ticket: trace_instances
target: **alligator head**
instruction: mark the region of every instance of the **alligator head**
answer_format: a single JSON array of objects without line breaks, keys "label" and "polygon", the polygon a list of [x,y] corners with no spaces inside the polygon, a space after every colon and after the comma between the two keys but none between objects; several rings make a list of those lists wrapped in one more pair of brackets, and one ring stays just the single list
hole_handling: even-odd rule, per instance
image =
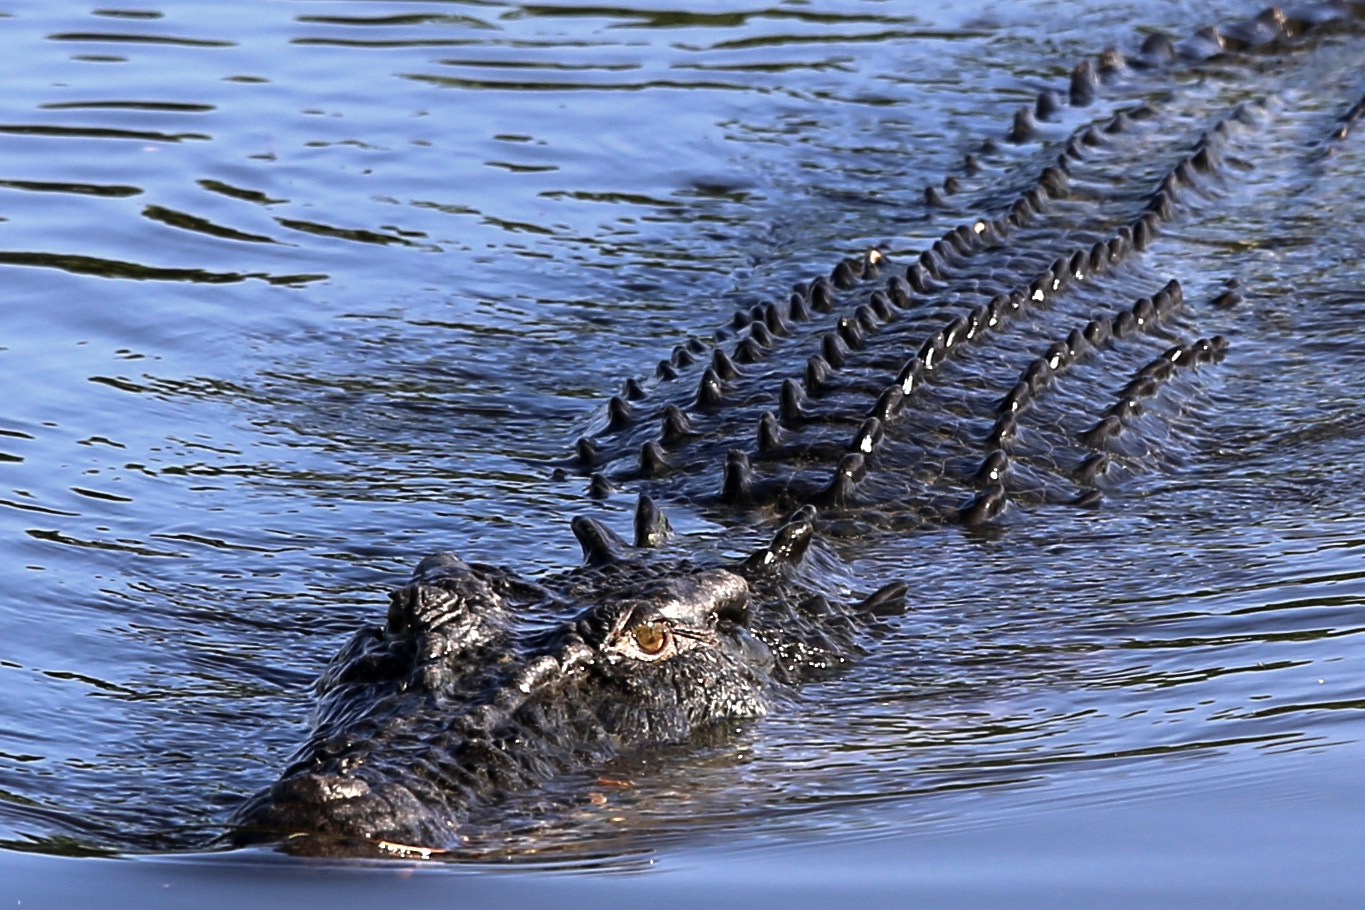
[{"label": "alligator head", "polygon": [[[737,722],[763,715],[790,684],[850,657],[859,623],[829,623],[830,602],[803,585],[799,565],[814,533],[808,509],[780,530],[771,543],[743,562],[710,566],[630,552],[596,521],[580,519],[573,525],[587,556],[586,566],[530,584],[504,568],[468,563],[446,552],[422,560],[410,583],[393,593],[385,626],[361,630],[337,656],[319,681],[320,699],[314,734],[279,780],[245,805],[235,817],[239,840],[283,837],[295,852],[327,854],[443,849],[455,844],[469,809],[626,753],[729,733]],[[850,609],[869,621],[901,603],[904,585],[890,585]]]}]

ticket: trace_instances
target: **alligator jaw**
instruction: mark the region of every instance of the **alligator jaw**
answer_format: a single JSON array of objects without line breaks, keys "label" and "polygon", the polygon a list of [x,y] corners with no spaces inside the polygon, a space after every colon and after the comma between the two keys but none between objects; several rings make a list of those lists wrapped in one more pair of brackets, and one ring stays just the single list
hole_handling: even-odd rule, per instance
[{"label": "alligator jaw", "polygon": [[[745,562],[729,566],[702,566],[649,553],[618,552],[609,562],[589,556],[590,565],[528,585],[503,569],[466,563],[450,553],[424,558],[409,584],[394,594],[386,626],[362,630],[338,656],[320,681],[320,709],[314,734],[279,781],[255,796],[234,818],[236,843],[281,839],[288,852],[310,855],[421,855],[458,848],[468,811],[498,798],[654,745],[677,743],[765,714],[792,674],[767,642],[781,638],[774,626],[791,608],[810,593],[796,576],[812,532],[805,513]],[[574,602],[584,606],[570,619],[547,627],[527,619],[559,613]]]}]

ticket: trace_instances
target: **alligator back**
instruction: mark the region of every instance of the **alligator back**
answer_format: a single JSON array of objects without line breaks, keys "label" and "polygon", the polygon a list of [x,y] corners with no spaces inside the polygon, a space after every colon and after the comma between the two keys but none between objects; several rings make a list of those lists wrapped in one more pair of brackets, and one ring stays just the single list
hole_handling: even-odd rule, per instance
[{"label": "alligator back", "polygon": [[[1311,341],[1273,323],[1274,305],[1295,289],[1311,288],[1314,299],[1358,301],[1348,270],[1363,237],[1358,219],[1343,223],[1341,199],[1357,199],[1361,174],[1350,136],[1362,115],[1359,26],[1365,7],[1331,2],[1285,13],[1276,10],[1177,42],[1155,35],[1126,55],[1113,50],[1074,65],[1067,83],[1047,89],[970,149],[916,207],[885,227],[886,241],[742,309],[710,340],[680,344],[645,376],[624,381],[559,471],[581,476],[591,499],[634,504],[633,547],[593,517],[573,523],[588,565],[528,582],[508,570],[431,556],[396,596],[386,624],[361,631],[324,676],[321,722],[285,776],[238,813],[240,827],[323,838],[323,849],[424,849],[456,843],[471,813],[580,769],[670,744],[708,740],[789,701],[792,686],[843,666],[916,588],[938,568],[916,541],[924,529],[960,525],[980,541],[1064,511],[1072,522],[1122,509],[1156,475],[1204,484],[1265,442],[1256,418],[1257,391],[1219,378],[1225,357],[1243,357],[1239,378]],[[670,535],[670,508],[765,542],[746,556],[723,535]],[[1228,478],[1227,496],[1256,495],[1254,474]],[[1178,505],[1191,514],[1218,504],[1206,495]],[[1293,322],[1331,331],[1333,314]]]},{"label": "alligator back", "polygon": [[[587,494],[600,500],[643,493],[661,502],[683,503],[727,524],[776,523],[802,504],[818,508],[822,529],[859,538],[955,521],[985,532],[1012,522],[1013,507],[1052,503],[1095,509],[1137,474],[1178,466],[1203,439],[1199,423],[1211,393],[1205,373],[1238,341],[1239,319],[1258,295],[1324,277],[1357,232],[1323,202],[1356,195],[1356,169],[1339,165],[1362,108],[1354,7],[1326,3],[1286,14],[1276,10],[1175,43],[1158,34],[1129,56],[1113,51],[1076,65],[1068,84],[1044,91],[932,187],[909,225],[887,224],[887,243],[852,255],[825,274],[742,310],[711,340],[679,345],[647,378],[627,380],[578,447],[573,468],[590,479]],[[655,525],[646,522],[635,543],[656,542]]]}]

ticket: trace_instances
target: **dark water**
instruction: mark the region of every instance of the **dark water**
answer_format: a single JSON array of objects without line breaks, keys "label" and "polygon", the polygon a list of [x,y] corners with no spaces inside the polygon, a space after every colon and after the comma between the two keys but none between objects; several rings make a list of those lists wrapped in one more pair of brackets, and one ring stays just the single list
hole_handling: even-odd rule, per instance
[{"label": "dark water", "polygon": [[[1197,309],[1197,329],[1233,339],[1227,360],[1186,389],[1162,463],[1096,511],[1047,506],[1011,512],[1002,535],[976,539],[951,526],[860,557],[856,571],[913,580],[917,607],[859,666],[713,752],[664,757],[629,769],[634,787],[593,802],[575,780],[559,794],[572,809],[545,825],[513,801],[502,836],[432,869],[303,866],[263,853],[202,852],[235,804],[276,775],[306,731],[309,683],[352,629],[373,617],[421,554],[442,548],[535,572],[578,560],[567,518],[590,511],[621,522],[628,499],[592,505],[577,483],[551,483],[548,464],[591,424],[603,398],[681,341],[875,243],[913,250],[943,224],[924,221],[923,191],[1082,56],[1135,44],[1135,23],[1179,34],[1256,11],[1237,3],[882,3],[593,7],[391,2],[202,2],[97,10],[61,2],[0,4],[5,96],[0,114],[0,535],[8,557],[0,566],[0,894],[31,906],[365,902],[747,903],[778,890],[794,900],[968,906],[1355,906],[1365,888],[1362,763],[1365,444],[1360,135],[1319,156],[1322,128],[1365,92],[1362,37],[1343,34],[1295,60],[1178,77],[1187,118],[1268,94],[1262,127],[1237,138],[1230,178],[1148,252],[1200,302],[1236,276],[1247,299],[1234,310]],[[674,524],[714,547],[711,519],[681,510]]]}]

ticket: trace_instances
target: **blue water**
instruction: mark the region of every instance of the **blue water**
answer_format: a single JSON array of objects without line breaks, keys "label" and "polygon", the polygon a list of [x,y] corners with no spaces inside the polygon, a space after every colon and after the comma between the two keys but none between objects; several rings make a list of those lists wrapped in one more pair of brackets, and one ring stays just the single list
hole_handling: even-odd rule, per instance
[{"label": "blue water", "polygon": [[[534,574],[578,561],[567,519],[588,510],[620,523],[627,498],[597,506],[549,472],[627,375],[644,375],[675,344],[875,243],[917,241],[924,190],[1082,56],[1137,43],[1136,25],[1180,35],[1256,11],[1238,3],[807,3],[586,8],[450,2],[195,2],[125,10],[52,1],[0,4],[0,274],[0,586],[0,897],[22,907],[439,904],[751,904],[767,895],[810,906],[843,899],[884,906],[1357,906],[1365,889],[1362,715],[1362,376],[1358,134],[1318,170],[1299,167],[1293,129],[1361,96],[1360,43],[1345,35],[1276,95],[1288,126],[1242,137],[1248,183],[1219,188],[1228,212],[1167,235],[1152,253],[1201,295],[1233,274],[1245,282],[1247,306],[1200,318],[1234,340],[1229,359],[1194,389],[1165,469],[1134,479],[1130,497],[1097,512],[1051,507],[1015,514],[999,539],[934,529],[861,567],[911,576],[920,595],[908,617],[857,666],[718,750],[631,768],[632,789],[588,802],[578,780],[562,785],[573,811],[544,827],[513,801],[505,838],[475,845],[462,863],[318,864],[209,846],[235,804],[275,776],[305,735],[311,680],[354,628],[373,619],[421,554],[444,548]],[[675,513],[679,532],[714,541],[711,518]],[[1245,71],[1234,88],[1192,86],[1220,103],[1258,88]]]}]

